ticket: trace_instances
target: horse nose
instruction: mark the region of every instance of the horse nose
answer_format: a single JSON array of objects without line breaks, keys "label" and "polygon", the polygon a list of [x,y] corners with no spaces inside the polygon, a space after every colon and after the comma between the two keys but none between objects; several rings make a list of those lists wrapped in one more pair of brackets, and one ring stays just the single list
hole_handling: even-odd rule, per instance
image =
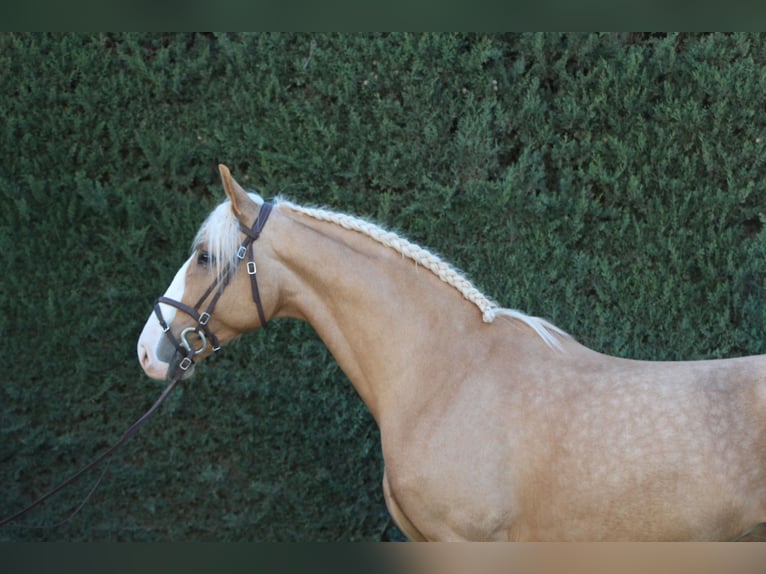
[{"label": "horse nose", "polygon": [[161,361],[151,351],[144,341],[139,341],[137,350],[139,362],[146,375],[154,379],[163,380],[167,377],[168,368],[168,364]]}]

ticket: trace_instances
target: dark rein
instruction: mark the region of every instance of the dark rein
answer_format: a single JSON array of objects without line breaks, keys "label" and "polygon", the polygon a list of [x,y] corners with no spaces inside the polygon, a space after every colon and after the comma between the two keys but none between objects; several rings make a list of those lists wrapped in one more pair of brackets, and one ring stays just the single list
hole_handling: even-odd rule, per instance
[{"label": "dark rein", "polygon": [[[138,431],[143,424],[148,420],[165,400],[176,385],[181,379],[180,375],[171,379],[169,384],[154,404],[137,420],[127,430],[112,446],[81,469],[23,509],[10,516],[0,520],[0,527],[7,526],[32,510],[57,493],[75,482],[85,474],[97,466],[113,453]],[[58,526],[71,519],[84,505],[93,493],[100,482],[102,475],[95,486],[70,516],[52,527]],[[46,527],[25,526],[22,528],[44,528]]]},{"label": "dark rein", "polygon": [[[164,333],[176,350],[176,361],[167,386],[155,403],[139,418],[125,432],[111,447],[78,471],[18,512],[0,520],[0,527],[4,527],[17,520],[65,488],[72,484],[117,451],[127,440],[131,438],[156,411],[182,379],[184,374],[194,363],[194,358],[206,349],[208,338],[212,342],[214,352],[220,350],[220,345],[216,337],[208,327],[208,322],[217,303],[236,270],[237,264],[228,267],[223,277],[215,280],[194,307],[166,297],[160,297],[155,304],[154,309]],[[247,272],[251,279],[252,298],[257,308],[262,327],[266,327],[268,322],[265,315],[257,283],[253,247],[268,219],[273,207],[271,203],[264,203],[256,220],[250,229],[240,223],[240,229],[247,236],[237,253],[238,261],[248,257]],[[180,336],[180,341],[172,333],[161,312],[160,303],[171,305],[184,312],[196,320],[198,326],[185,329]],[[20,528],[51,528],[62,525],[72,519],[83,507],[94,493],[105,473],[105,469],[93,487],[70,515],[58,523],[48,526],[20,526]],[[196,333],[202,345],[196,349],[187,337],[191,332]],[[216,288],[218,288],[213,298],[204,312],[200,313],[199,309]]]}]

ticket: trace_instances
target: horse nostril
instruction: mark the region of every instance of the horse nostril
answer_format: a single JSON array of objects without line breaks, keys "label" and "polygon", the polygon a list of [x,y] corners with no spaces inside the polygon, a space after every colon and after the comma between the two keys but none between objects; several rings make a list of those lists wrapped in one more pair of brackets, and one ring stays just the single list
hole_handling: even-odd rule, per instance
[{"label": "horse nostril", "polygon": [[140,354],[139,352],[140,363],[144,368],[148,367],[150,360],[148,351],[145,346],[146,345],[141,344],[140,347]]}]

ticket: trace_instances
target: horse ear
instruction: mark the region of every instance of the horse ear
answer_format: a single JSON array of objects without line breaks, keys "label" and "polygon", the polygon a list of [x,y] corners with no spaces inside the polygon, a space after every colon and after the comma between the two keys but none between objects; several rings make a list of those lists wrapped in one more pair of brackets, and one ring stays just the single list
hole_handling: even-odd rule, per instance
[{"label": "horse ear", "polygon": [[247,206],[252,204],[252,201],[245,190],[237,183],[231,175],[230,171],[226,165],[220,164],[218,165],[225,193],[230,200],[232,205],[232,209],[235,215],[239,218],[247,212]]}]

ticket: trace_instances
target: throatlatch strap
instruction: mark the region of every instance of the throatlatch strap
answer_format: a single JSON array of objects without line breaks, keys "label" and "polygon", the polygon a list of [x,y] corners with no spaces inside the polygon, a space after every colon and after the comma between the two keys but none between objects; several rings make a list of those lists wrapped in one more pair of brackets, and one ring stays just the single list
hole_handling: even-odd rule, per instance
[{"label": "throatlatch strap", "polygon": [[[248,247],[248,273],[251,279],[251,285],[252,297],[257,309],[262,328],[266,328],[268,326],[268,322],[266,318],[261,299],[256,276],[257,272],[257,269],[255,265],[253,249],[253,244],[252,241]],[[250,264],[252,264],[252,274],[250,271]]]},{"label": "throatlatch strap", "polygon": [[257,282],[257,270],[254,258],[254,253],[253,244],[259,237],[268,219],[273,207],[272,203],[264,203],[256,220],[251,228],[245,226],[240,223],[240,230],[248,236],[242,246],[246,249],[248,259],[247,266],[247,270],[251,280],[251,285],[252,297],[257,309],[262,328],[266,328],[268,324],[262,302]]}]

